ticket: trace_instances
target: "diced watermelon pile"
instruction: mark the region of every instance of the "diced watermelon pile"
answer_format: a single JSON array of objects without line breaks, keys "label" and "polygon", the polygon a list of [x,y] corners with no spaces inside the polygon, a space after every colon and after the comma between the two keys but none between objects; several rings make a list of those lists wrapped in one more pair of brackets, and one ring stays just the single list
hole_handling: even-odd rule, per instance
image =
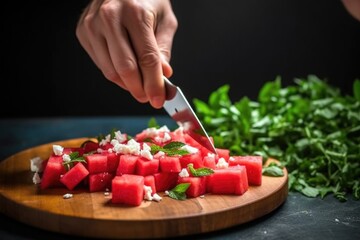
[{"label": "diced watermelon pile", "polygon": [[[231,156],[229,150],[217,148],[217,155],[213,154],[194,140],[180,127],[172,132],[166,127],[158,128],[147,128],[131,138],[119,131],[108,135],[99,142],[88,141],[77,148],[68,148],[53,144],[53,152],[46,161],[40,184],[41,189],[64,187],[71,191],[77,188],[86,188],[89,192],[110,191],[112,195],[111,200],[113,204],[124,204],[138,206],[145,200],[161,200],[159,193],[164,192],[165,196],[179,184],[185,183],[190,184],[185,192],[187,198],[193,198],[208,194],[220,194],[243,195],[251,186],[260,186],[262,182],[262,156]],[[209,170],[210,174],[202,175],[196,175],[193,170]]]}]

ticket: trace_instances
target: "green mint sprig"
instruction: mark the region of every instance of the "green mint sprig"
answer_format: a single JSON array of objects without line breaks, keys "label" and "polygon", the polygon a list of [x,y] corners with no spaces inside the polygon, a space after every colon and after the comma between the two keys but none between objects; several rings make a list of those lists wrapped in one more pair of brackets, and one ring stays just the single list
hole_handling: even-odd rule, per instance
[{"label": "green mint sprig", "polygon": [[172,189],[168,191],[168,196],[174,199],[179,200],[185,200],[187,198],[186,193],[187,190],[191,184],[189,183],[181,183],[177,185]]},{"label": "green mint sprig", "polygon": [[155,144],[151,145],[151,153],[154,154],[155,154],[160,151],[164,152],[165,154],[169,156],[173,156],[180,155],[180,156],[185,155],[190,153],[186,150],[185,149],[181,149],[185,144],[185,143],[177,141],[174,141],[167,144],[162,147],[160,146]]},{"label": "green mint sprig", "polygon": [[210,175],[214,173],[214,170],[213,170],[209,168],[204,167],[195,169],[196,168],[194,168],[192,163],[191,163],[187,165],[189,166],[188,167],[191,173],[194,177],[199,177],[206,176]]},{"label": "green mint sprig", "polygon": [[69,154],[70,160],[71,161],[63,162],[63,164],[67,169],[68,171],[72,168],[74,163],[81,162],[87,163],[86,162],[86,161],[84,157],[80,155],[78,151],[74,151],[76,152],[72,152]]}]

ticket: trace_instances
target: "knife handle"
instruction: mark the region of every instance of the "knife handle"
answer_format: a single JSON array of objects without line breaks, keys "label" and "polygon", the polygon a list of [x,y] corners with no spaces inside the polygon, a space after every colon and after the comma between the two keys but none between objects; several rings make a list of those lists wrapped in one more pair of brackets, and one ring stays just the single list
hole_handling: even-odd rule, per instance
[{"label": "knife handle", "polygon": [[170,100],[174,98],[177,92],[177,86],[170,82],[169,78],[168,80],[164,75],[163,78],[165,83],[166,95],[166,100]]}]

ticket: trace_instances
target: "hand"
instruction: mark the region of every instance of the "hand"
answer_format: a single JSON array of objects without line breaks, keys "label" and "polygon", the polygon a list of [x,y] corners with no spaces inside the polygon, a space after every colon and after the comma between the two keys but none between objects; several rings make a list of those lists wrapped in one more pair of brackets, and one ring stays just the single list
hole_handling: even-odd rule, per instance
[{"label": "hand", "polygon": [[133,97],[142,103],[149,102],[155,108],[161,108],[165,100],[165,88],[162,76],[170,77],[173,71],[169,63],[171,55],[171,51],[173,38],[177,29],[177,20],[173,12],[171,5],[170,0],[92,0],[84,10],[78,22],[76,30],[76,35],[81,45],[87,52],[93,61],[107,79],[113,82],[131,93]]}]

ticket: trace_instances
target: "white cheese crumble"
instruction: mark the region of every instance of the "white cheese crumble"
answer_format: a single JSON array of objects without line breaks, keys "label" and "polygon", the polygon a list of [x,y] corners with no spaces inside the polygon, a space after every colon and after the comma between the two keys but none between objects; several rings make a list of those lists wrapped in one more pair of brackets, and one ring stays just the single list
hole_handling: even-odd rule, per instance
[{"label": "white cheese crumble", "polygon": [[70,156],[68,154],[64,154],[62,157],[64,163],[70,162],[71,160]]},{"label": "white cheese crumble", "polygon": [[184,150],[185,150],[191,154],[197,153],[199,150],[196,148],[189,145],[185,145],[183,146],[179,149]]},{"label": "white cheese crumble", "polygon": [[31,159],[30,160],[30,167],[32,172],[36,172],[41,173],[43,170],[43,164],[42,166],[43,159],[42,159],[39,157],[35,157]]},{"label": "white cheese crumble", "polygon": [[144,192],[144,199],[147,200],[151,201],[153,199],[152,194],[152,188],[149,186],[145,185],[143,186]]},{"label": "white cheese crumble", "polygon": [[69,193],[67,193],[63,195],[64,200],[65,199],[68,199],[73,197],[73,194]]},{"label": "white cheese crumble", "polygon": [[159,158],[165,155],[166,154],[162,151],[158,151],[155,155],[152,156],[155,158]]},{"label": "white cheese crumble", "polygon": [[127,140],[127,136],[126,134],[122,134],[121,131],[116,131],[115,134],[115,139],[120,143],[125,142]]},{"label": "white cheese crumble", "polygon": [[111,135],[109,134],[107,135],[106,135],[104,139],[101,140],[99,144],[100,146],[104,146],[105,145],[111,141]]},{"label": "white cheese crumble", "polygon": [[126,154],[139,155],[140,153],[140,143],[136,141],[133,139],[130,140],[126,143],[128,144],[121,144],[119,143],[114,145],[113,150],[118,154]]},{"label": "white cheese crumble", "polygon": [[41,179],[38,173],[39,172],[35,172],[32,179],[34,184],[38,184],[41,183]]},{"label": "white cheese crumble", "polygon": [[189,177],[189,174],[186,168],[183,168],[179,173],[179,177]]},{"label": "white cheese crumble", "polygon": [[60,156],[64,153],[63,152],[64,148],[62,146],[58,145],[53,145],[53,151],[55,155]]},{"label": "white cheese crumble", "polygon": [[162,200],[162,197],[156,193],[155,194],[154,193],[152,197],[153,199],[153,200],[158,202]]},{"label": "white cheese crumble", "polygon": [[165,132],[163,136],[164,137],[157,136],[156,138],[155,136],[155,141],[160,143],[164,143],[170,141],[171,139],[171,137],[169,133]]},{"label": "white cheese crumble", "polygon": [[229,166],[228,162],[225,162],[227,161],[223,158],[219,158],[217,164],[216,163],[216,168],[225,169],[223,168],[228,168]]},{"label": "white cheese crumble", "polygon": [[140,155],[145,158],[149,160],[153,160],[153,156],[150,151],[151,151],[151,147],[147,144],[145,143],[144,142],[142,146],[143,148],[144,149],[140,150]]}]

